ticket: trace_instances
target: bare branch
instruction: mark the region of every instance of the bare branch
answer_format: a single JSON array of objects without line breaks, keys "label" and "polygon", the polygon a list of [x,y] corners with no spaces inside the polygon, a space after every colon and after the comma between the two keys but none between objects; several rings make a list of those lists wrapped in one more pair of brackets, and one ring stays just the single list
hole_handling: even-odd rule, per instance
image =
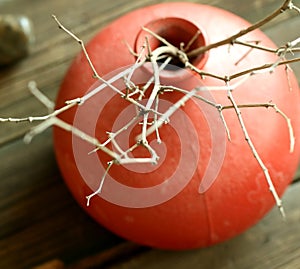
[{"label": "bare branch", "polygon": [[109,163],[108,161],[108,165],[107,168],[100,181],[100,182],[99,186],[97,190],[91,194],[87,196],[86,195],[87,202],[87,206],[91,205],[90,204],[90,202],[91,198],[100,193],[101,193],[101,189],[102,190],[105,179],[110,169],[114,163],[114,161],[110,161]]},{"label": "bare branch", "polygon": [[28,87],[32,95],[33,95],[48,109],[49,113],[53,112],[54,110],[55,104],[45,95],[38,89],[35,81],[31,81],[28,83]]},{"label": "bare branch", "polygon": [[[290,118],[275,103],[261,103],[237,104],[234,98],[233,92],[251,77],[260,73],[272,72],[279,66],[284,65],[290,90],[292,90],[289,74],[289,64],[300,61],[300,58],[295,57],[294,53],[299,51],[300,37],[277,48],[269,48],[260,44],[259,41],[241,41],[241,37],[266,24],[287,10],[294,10],[300,13],[300,9],[293,4],[292,0],[284,0],[280,7],[263,19],[231,36],[217,42],[189,51],[201,32],[197,32],[187,44],[180,43],[179,47],[174,46],[170,41],[147,28],[142,29],[158,40],[162,45],[152,50],[147,36],[145,42],[140,51],[135,53],[125,41],[129,52],[136,58],[134,63],[129,67],[122,70],[117,74],[108,79],[102,78],[97,71],[82,40],[69,30],[53,15],[53,17],[60,29],[80,44],[83,54],[94,77],[99,83],[95,88],[83,96],[79,96],[71,100],[67,100],[64,106],[55,109],[54,103],[39,90],[34,82],[29,83],[30,92],[48,109],[48,114],[40,116],[33,116],[21,118],[0,118],[0,122],[30,122],[39,121],[39,124],[34,127],[24,137],[24,142],[29,143],[33,137],[52,126],[56,126],[70,133],[95,147],[90,153],[100,150],[107,154],[112,160],[108,164],[105,172],[100,181],[98,189],[87,197],[87,205],[90,205],[91,198],[101,193],[104,183],[113,164],[136,164],[151,163],[156,164],[160,157],[148,141],[150,135],[155,132],[158,144],[162,142],[160,135],[160,128],[171,121],[174,113],[187,103],[190,99],[194,98],[216,109],[224,126],[229,140],[231,140],[230,129],[223,114],[224,110],[232,109],[235,113],[245,139],[253,155],[262,170],[275,201],[283,217],[285,217],[282,202],[277,193],[267,168],[254,145],[248,132],[241,112],[242,108],[271,108],[283,118],[286,122],[290,138],[290,152],[293,152],[295,144],[295,136]],[[84,104],[88,99],[92,98],[103,90],[109,90],[135,107],[135,114],[117,130],[107,130],[107,139],[102,143],[95,137],[89,135],[83,131],[59,118],[60,114],[74,107]],[[250,49],[236,62],[237,66],[252,50],[259,50],[276,55],[276,61],[242,70],[234,74],[222,75],[202,70],[192,64],[189,59],[223,45],[229,45],[229,48],[234,49],[233,45],[243,46]],[[196,76],[202,79],[209,76],[219,82],[224,82],[226,86],[213,86],[197,87],[191,90],[170,85],[162,85],[161,78],[162,73],[173,59],[178,60]],[[165,93],[172,94],[174,90],[180,92],[183,96],[164,111],[160,113],[160,94]],[[118,142],[129,128],[135,127],[137,124],[141,124],[141,130],[132,145],[126,147]],[[224,91],[231,105],[223,105],[203,97],[205,91]],[[151,62],[152,69],[148,79],[142,87],[135,80],[135,73],[148,62]],[[130,153],[139,147],[144,147],[148,152],[148,156],[131,157]],[[115,85],[119,80],[123,83],[121,87]],[[286,55],[294,57],[286,60]]]},{"label": "bare branch", "polygon": [[233,35],[218,42],[210,44],[209,45],[198,48],[188,53],[188,57],[191,58],[204,53],[205,52],[214,48],[215,48],[219,47],[223,45],[230,44],[235,40],[257,29],[266,24],[272,20],[277,17],[283,12],[291,8],[291,5],[292,1],[290,0],[285,0],[283,4],[276,10],[272,13],[263,19],[245,29],[244,29]]},{"label": "bare branch", "polygon": [[283,218],[284,220],[285,218],[285,213],[282,204],[282,202],[276,190],[268,170],[257,151],[249,135],[245,124],[240,110],[234,98],[231,90],[229,88],[227,95],[236,113],[246,141],[254,156],[262,170],[269,186],[269,189],[273,196],[277,206]]},{"label": "bare branch", "polygon": [[[276,104],[270,102],[270,103],[244,104],[240,104],[236,106],[239,108],[257,108],[262,107],[269,108],[273,108],[275,112],[281,115],[284,119],[286,121],[289,133],[290,141],[290,152],[291,154],[294,150],[295,144],[295,137],[294,132],[290,118],[281,110],[280,110]],[[230,106],[220,106],[220,110],[231,109],[235,107],[232,105]]]},{"label": "bare branch", "polygon": [[266,64],[252,68],[236,73],[227,77],[227,80],[230,81],[236,78],[249,74],[253,75],[254,74],[270,72],[273,72],[276,67],[282,65],[287,65],[291,63],[300,61],[300,57],[298,58],[292,58],[294,59],[285,60],[273,63]]}]

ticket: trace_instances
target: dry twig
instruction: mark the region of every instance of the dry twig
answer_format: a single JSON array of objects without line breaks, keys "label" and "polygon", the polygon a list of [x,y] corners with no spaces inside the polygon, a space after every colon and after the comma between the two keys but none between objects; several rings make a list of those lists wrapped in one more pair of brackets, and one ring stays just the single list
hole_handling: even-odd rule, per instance
[{"label": "dry twig", "polygon": [[[223,40],[187,52],[197,37],[198,33],[186,44],[180,44],[180,47],[176,47],[167,40],[146,28],[142,28],[159,40],[163,45],[151,51],[147,38],[140,52],[135,52],[128,46],[129,53],[133,54],[136,58],[135,63],[130,67],[122,71],[107,81],[99,75],[90,57],[82,40],[69,30],[53,15],[57,25],[80,45],[95,79],[101,84],[87,94],[66,102],[64,106],[54,111],[54,104],[36,88],[35,83],[31,82],[29,87],[33,95],[48,108],[49,114],[42,116],[19,118],[0,118],[0,122],[40,121],[41,123],[32,129],[25,137],[25,142],[30,142],[33,137],[49,127],[54,125],[68,131],[95,146],[95,150],[90,153],[100,150],[109,155],[111,159],[96,191],[87,197],[87,205],[89,205],[91,198],[100,193],[110,168],[115,164],[142,163],[157,163],[159,157],[155,150],[149,145],[148,136],[152,133],[156,133],[157,141],[161,143],[159,128],[171,120],[173,114],[191,98],[195,98],[213,107],[217,110],[226,130],[227,136],[230,141],[230,129],[222,112],[227,109],[233,109],[248,145],[261,168],[276,203],[283,217],[285,216],[281,200],[277,193],[267,168],[254,145],[248,132],[241,112],[241,108],[256,108],[260,107],[271,108],[285,119],[290,135],[290,152],[294,150],[295,138],[291,122],[287,115],[274,103],[238,104],[232,92],[255,74],[271,72],[280,65],[287,66],[286,71],[289,84],[288,69],[288,64],[300,61],[300,58],[285,59],[285,56],[299,51],[300,37],[276,49],[263,46],[256,42],[242,42],[239,38],[266,24],[287,10],[295,10],[300,13],[300,9],[293,4],[292,0],[284,0],[282,5],[272,13],[260,21]],[[107,130],[107,140],[101,143],[96,137],[89,136],[85,132],[61,120],[58,116],[63,112],[75,106],[81,105],[98,93],[107,87],[136,107],[136,115],[118,130],[114,132]],[[205,52],[224,45],[236,45],[248,47],[252,50],[261,50],[278,55],[278,61],[254,67],[224,76],[218,74],[205,72],[193,65],[189,59]],[[186,68],[191,70],[203,78],[207,76],[224,82],[224,86],[196,88],[188,90],[170,85],[161,85],[160,78],[160,73],[170,62],[174,58],[182,62]],[[129,128],[141,121],[141,132],[136,139],[136,143],[125,150],[118,144],[117,138]],[[153,75],[143,87],[137,86],[133,80],[133,74],[149,60],[152,66]],[[180,92],[183,96],[163,113],[159,111],[160,99],[160,94],[172,91]],[[201,91],[212,91],[214,90],[226,92],[231,105],[224,105],[216,103],[201,96]],[[149,153],[149,157],[129,157],[129,153],[138,147],[145,147]],[[125,91],[114,86],[114,82],[123,79]],[[141,102],[148,90],[149,98],[144,106]],[[143,57],[145,49],[149,50],[147,55]],[[150,124],[151,114],[153,114],[153,120]],[[114,150],[110,149],[109,145],[113,145]],[[157,63],[164,59],[162,65]],[[236,83],[231,82],[239,78]]]}]

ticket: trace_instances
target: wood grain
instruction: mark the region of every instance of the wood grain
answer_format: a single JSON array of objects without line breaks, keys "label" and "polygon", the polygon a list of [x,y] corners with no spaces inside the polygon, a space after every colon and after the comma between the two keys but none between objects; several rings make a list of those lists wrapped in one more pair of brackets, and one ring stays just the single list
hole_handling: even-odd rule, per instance
[{"label": "wood grain", "polygon": [[[51,129],[36,138],[30,145],[24,145],[22,136],[33,126],[27,123],[21,124],[1,124],[0,129],[0,268],[19,269],[41,265],[40,268],[103,268],[185,268],[296,268],[300,254],[299,206],[299,184],[293,184],[285,196],[285,202],[289,220],[288,224],[282,224],[277,211],[273,211],[255,227],[242,235],[228,242],[211,248],[180,253],[152,250],[127,242],[115,236],[90,219],[74,201],[63,182],[56,164],[53,148]],[[0,70],[0,117],[15,116],[38,115],[47,111],[30,94],[27,89],[27,83],[31,80],[35,80],[42,91],[54,100],[63,77],[74,56],[80,51],[79,46],[57,27],[50,15],[55,14],[70,28],[86,42],[106,25],[121,15],[139,7],[165,1],[151,0],[140,1],[104,0],[57,0],[49,1],[23,0],[0,1],[0,9],[3,14],[23,14],[29,16],[34,23],[36,40],[29,57],[13,66]],[[202,0],[189,2],[207,3],[224,8],[254,22],[263,17],[276,8],[282,1],[274,0],[241,1],[237,0]],[[288,12],[262,29],[279,45],[299,35],[300,17],[294,12]],[[300,66],[296,64],[292,67],[300,80]],[[300,0],[294,2],[300,5]]]}]

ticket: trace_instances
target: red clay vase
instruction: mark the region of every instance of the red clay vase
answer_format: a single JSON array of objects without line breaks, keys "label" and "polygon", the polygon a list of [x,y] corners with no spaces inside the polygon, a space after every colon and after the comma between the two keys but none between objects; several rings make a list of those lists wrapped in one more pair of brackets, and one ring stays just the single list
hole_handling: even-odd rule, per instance
[{"label": "red clay vase", "polygon": [[[123,238],[145,245],[166,249],[188,249],[209,246],[236,236],[259,221],[275,204],[262,170],[246,142],[236,114],[231,108],[223,112],[231,135],[231,142],[227,138],[225,129],[215,108],[199,100],[191,99],[170,118],[170,123],[161,127],[160,132],[162,144],[158,144],[155,135],[149,136],[149,141],[161,156],[157,165],[143,164],[113,165],[104,182],[101,193],[92,198],[88,207],[86,197],[96,190],[111,158],[102,152],[87,154],[95,148],[71,134],[58,128],[54,128],[54,140],[57,160],[66,184],[82,208],[102,225]],[[177,46],[182,42],[187,43],[199,29],[200,35],[189,50],[224,39],[249,26],[248,22],[224,10],[209,6],[190,3],[165,3],[147,7],[128,13],[103,29],[87,44],[87,50],[99,74],[108,80],[135,62],[137,58],[129,52],[128,46],[139,52],[147,34],[152,50],[162,45],[154,38],[140,28],[145,26]],[[286,121],[271,108],[241,108],[247,130],[261,158],[268,169],[280,197],[292,179],[298,164],[299,154],[300,111],[297,79],[289,69],[286,73],[285,66],[279,66],[273,72],[254,75],[233,91],[236,102],[241,104],[274,102],[290,118],[296,139],[294,151],[290,153],[290,140]],[[107,138],[107,131],[115,130],[132,117],[133,106],[109,89],[104,89],[85,103],[61,114],[62,119],[104,142]],[[273,54],[237,45],[230,46],[226,45],[211,50],[207,53],[191,59],[193,64],[204,71],[222,76],[234,74],[247,69],[276,61],[277,57]],[[58,95],[56,106],[61,108],[65,101],[85,95],[96,87],[92,72],[82,52],[73,62],[65,77]],[[181,66],[161,72],[162,83],[171,84],[190,90],[194,87],[224,86],[224,82],[210,77],[199,78]],[[230,104],[225,90],[203,91],[203,96],[216,103]],[[276,47],[259,29],[241,38],[245,41],[260,41],[261,46]],[[141,129],[138,123],[117,141],[124,147],[131,144]],[[161,96],[162,109],[166,109],[183,95],[172,91]],[[146,64],[135,79],[144,84],[151,71]],[[142,149],[131,154],[147,154]]]}]

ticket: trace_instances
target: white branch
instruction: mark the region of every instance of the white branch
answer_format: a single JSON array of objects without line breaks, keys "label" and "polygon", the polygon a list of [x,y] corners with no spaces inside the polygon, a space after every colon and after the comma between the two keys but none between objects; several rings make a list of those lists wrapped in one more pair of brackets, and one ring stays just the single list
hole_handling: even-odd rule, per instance
[{"label": "white branch", "polygon": [[[49,111],[47,115],[18,118],[11,117],[7,118],[0,118],[0,122],[28,122],[41,121],[24,136],[24,142],[29,143],[33,137],[52,126],[56,126],[95,146],[94,150],[89,153],[101,150],[112,158],[108,165],[97,190],[87,197],[87,205],[89,205],[91,198],[100,193],[103,187],[104,182],[113,164],[134,164],[151,163],[156,164],[159,158],[156,152],[149,144],[147,139],[149,135],[155,132],[158,143],[162,142],[159,131],[163,124],[169,123],[173,114],[192,98],[196,98],[202,102],[213,107],[217,110],[225,128],[229,140],[231,139],[230,132],[222,111],[229,108],[234,110],[248,145],[264,174],[270,190],[283,217],[285,216],[281,200],[277,193],[269,173],[268,169],[262,160],[249,135],[241,112],[241,108],[255,108],[262,107],[271,108],[285,119],[290,137],[290,152],[293,152],[295,145],[295,137],[290,118],[275,104],[271,103],[254,104],[237,104],[233,95],[234,91],[252,76],[261,73],[273,72],[280,65],[286,66],[287,80],[290,90],[291,86],[288,70],[290,63],[300,61],[300,57],[286,60],[285,56],[299,51],[300,37],[276,49],[265,47],[256,42],[245,42],[237,39],[256,29],[272,20],[285,10],[295,10],[300,13],[300,9],[294,5],[292,1],[285,0],[281,7],[262,20],[230,37],[213,44],[197,48],[192,51],[188,52],[200,33],[196,33],[187,44],[180,43],[179,47],[175,47],[167,39],[144,27],[142,29],[164,44],[152,51],[147,36],[144,45],[139,53],[134,53],[127,43],[129,51],[136,59],[132,66],[122,70],[108,79],[102,78],[98,73],[88,53],[83,41],[62,25],[60,21],[53,15],[54,19],[59,27],[73,39],[80,44],[81,48],[95,79],[99,80],[99,85],[85,95],[66,101],[64,106],[56,109],[54,103],[36,87],[35,82],[30,82],[28,86],[31,92]],[[112,91],[135,107],[135,115],[114,132],[107,130],[108,139],[102,143],[95,137],[91,136],[72,125],[60,119],[59,115],[73,107],[81,105],[104,89]],[[222,75],[201,70],[196,66],[194,66],[188,57],[197,56],[197,53],[202,53],[227,44],[237,44],[248,47],[252,50],[262,50],[278,56],[278,60],[270,63],[244,70],[234,74]],[[219,81],[225,82],[226,86],[213,86],[199,87],[189,90],[171,85],[161,85],[161,73],[173,59],[181,61],[185,67],[203,79],[208,76]],[[141,130],[134,144],[125,148],[118,143],[118,139],[125,131],[139,122],[141,119]],[[159,112],[160,94],[177,91],[184,95],[163,113]],[[232,105],[226,106],[207,99],[200,95],[205,91],[225,91]],[[134,81],[135,72],[144,65],[150,60],[153,73],[143,86]],[[139,147],[145,147],[150,155],[146,157],[129,157],[131,152]],[[121,87],[114,86],[119,79],[125,85]],[[150,112],[153,113],[153,119],[150,125]],[[145,96],[149,96],[145,105],[143,103]],[[247,52],[241,59],[248,56]],[[144,53],[147,47],[148,55]]]},{"label": "white branch", "polygon": [[277,206],[284,220],[285,218],[285,214],[280,197],[278,195],[270,175],[268,169],[265,165],[258,153],[249,135],[246,127],[240,110],[234,99],[233,94],[232,96],[232,91],[229,89],[227,94],[230,101],[236,113],[241,127],[244,134],[245,139],[249,146],[254,156],[262,170],[265,176],[267,182],[269,186],[269,189],[273,196]]}]

